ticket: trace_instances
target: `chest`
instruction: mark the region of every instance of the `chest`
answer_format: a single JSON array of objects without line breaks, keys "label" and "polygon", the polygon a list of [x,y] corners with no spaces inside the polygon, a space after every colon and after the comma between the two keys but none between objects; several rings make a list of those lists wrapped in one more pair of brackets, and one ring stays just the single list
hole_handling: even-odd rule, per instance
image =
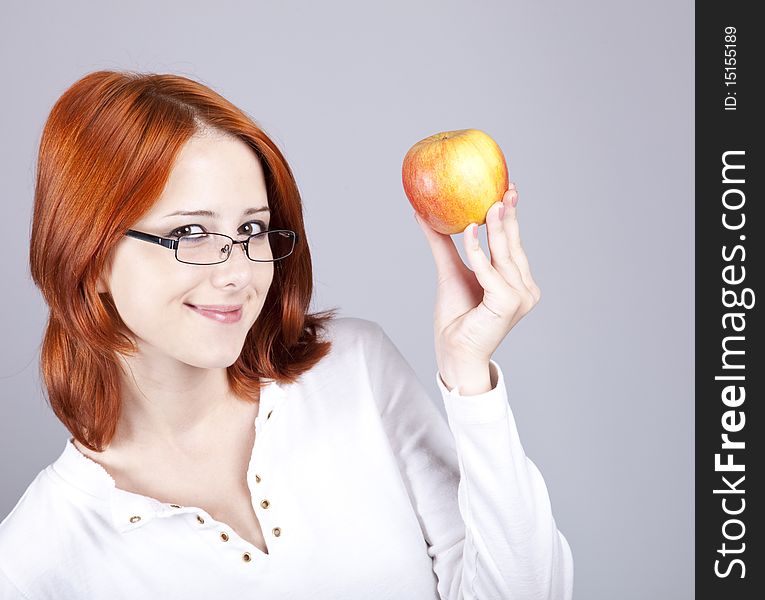
[{"label": "chest", "polygon": [[221,534],[231,535],[231,530],[264,553],[268,552],[260,524],[252,504],[252,498],[246,479],[246,471],[235,470],[231,467],[225,468],[226,463],[222,462],[220,468],[216,472],[198,470],[192,473],[187,469],[181,473],[163,469],[155,472],[150,476],[144,471],[142,476],[135,475],[115,480],[119,488],[154,498],[163,503],[197,507],[205,511],[221,524]]},{"label": "chest", "polygon": [[153,498],[163,503],[197,507],[205,511],[221,524],[221,534],[231,535],[231,530],[264,553],[268,553],[261,527],[253,506],[253,500],[247,480],[247,473],[255,441],[255,427],[248,427],[236,432],[229,430],[216,449],[200,455],[196,458],[144,457],[139,461],[126,463],[114,462],[106,467],[118,488]]},{"label": "chest", "polygon": [[264,553],[268,553],[263,533],[253,505],[253,498],[247,482],[248,456],[221,457],[202,469],[185,468],[180,476],[173,477],[171,471],[165,473],[164,477],[156,477],[144,482],[143,489],[151,491],[150,495],[163,502],[177,504],[183,506],[193,506],[203,509],[217,521],[221,523],[222,533],[232,534],[230,529]]}]

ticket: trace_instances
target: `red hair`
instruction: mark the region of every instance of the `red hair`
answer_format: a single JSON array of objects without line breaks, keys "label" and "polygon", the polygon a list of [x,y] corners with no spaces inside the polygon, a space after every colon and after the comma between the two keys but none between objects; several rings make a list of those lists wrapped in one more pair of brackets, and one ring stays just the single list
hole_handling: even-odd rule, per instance
[{"label": "red hair", "polygon": [[96,71],[85,76],[68,88],[53,106],[42,133],[39,150],[29,257],[31,274],[50,310],[40,356],[40,371],[52,411],[81,444],[95,451],[102,451],[114,436],[121,406],[120,382],[121,374],[117,353],[131,355],[138,350],[109,293],[97,293],[97,280],[125,231],[153,206],[163,190],[179,151],[194,134],[209,128],[238,138],[252,148],[263,168],[272,217],[271,227],[295,230],[298,240],[291,256],[275,263],[274,277],[260,315],[248,333],[240,356],[226,371],[233,394],[252,403],[258,400],[262,378],[290,384],[330,352],[331,343],[318,337],[337,309],[307,314],[313,288],[311,260],[304,229],[300,195],[293,173],[277,146],[251,118],[219,94],[199,82],[171,74],[144,74],[132,72]]}]

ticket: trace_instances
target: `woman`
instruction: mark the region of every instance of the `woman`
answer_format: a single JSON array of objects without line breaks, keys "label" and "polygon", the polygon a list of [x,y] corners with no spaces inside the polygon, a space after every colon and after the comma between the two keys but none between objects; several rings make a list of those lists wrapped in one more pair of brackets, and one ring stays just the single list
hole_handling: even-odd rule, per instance
[{"label": "woman", "polygon": [[439,285],[435,316],[436,378],[449,420],[444,421],[409,365],[382,329],[372,321],[307,313],[312,291],[312,270],[297,184],[280,150],[248,116],[209,88],[180,76],[100,71],[87,75],[70,87],[54,105],[41,138],[30,251],[31,274],[51,310],[41,354],[41,372],[53,411],[71,433],[59,458],[39,473],[0,527],[0,598],[216,598],[229,597],[343,599],[571,598],[574,566],[568,544],[555,525],[543,477],[523,452],[508,403],[502,371],[490,357],[508,332],[540,299],[519,239],[514,185],[487,215],[491,261],[466,229],[466,249],[473,271],[463,264],[451,239],[420,222],[436,261]]}]

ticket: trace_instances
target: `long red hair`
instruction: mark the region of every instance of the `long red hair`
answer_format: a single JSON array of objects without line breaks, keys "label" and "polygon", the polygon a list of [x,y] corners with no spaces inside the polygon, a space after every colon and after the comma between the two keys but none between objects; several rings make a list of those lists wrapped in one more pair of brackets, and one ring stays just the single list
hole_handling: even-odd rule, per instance
[{"label": "long red hair", "polygon": [[311,258],[304,230],[300,193],[290,167],[276,145],[248,115],[207,86],[187,78],[170,74],[144,74],[132,72],[98,71],[86,75],[68,88],[53,106],[42,133],[39,150],[29,256],[31,275],[50,309],[40,356],[40,372],[53,412],[80,443],[94,451],[102,451],[114,435],[121,407],[120,369],[116,354],[130,355],[137,352],[131,333],[120,317],[109,293],[97,293],[97,280],[122,236],[157,200],[165,186],[178,152],[195,132],[211,128],[236,136],[250,146],[260,161],[266,180],[272,227],[295,230],[298,239],[292,255],[275,263],[273,281],[261,312],[247,336],[240,357],[226,371],[233,394],[248,401],[257,401],[262,378],[290,384],[329,352],[332,344],[319,335],[338,309],[307,314],[313,290]]}]

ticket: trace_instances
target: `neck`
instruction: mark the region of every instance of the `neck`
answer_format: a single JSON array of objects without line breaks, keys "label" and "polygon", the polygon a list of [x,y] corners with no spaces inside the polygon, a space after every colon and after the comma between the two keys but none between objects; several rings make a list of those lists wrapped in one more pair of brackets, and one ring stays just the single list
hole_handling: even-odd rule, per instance
[{"label": "neck", "polygon": [[180,460],[199,461],[210,455],[228,439],[247,432],[252,425],[260,404],[235,397],[229,388],[225,368],[208,369],[175,363],[172,368],[160,369],[154,361],[150,368],[135,357],[130,357],[126,360],[122,385],[122,403],[115,434],[107,448],[112,454],[164,456]]}]

